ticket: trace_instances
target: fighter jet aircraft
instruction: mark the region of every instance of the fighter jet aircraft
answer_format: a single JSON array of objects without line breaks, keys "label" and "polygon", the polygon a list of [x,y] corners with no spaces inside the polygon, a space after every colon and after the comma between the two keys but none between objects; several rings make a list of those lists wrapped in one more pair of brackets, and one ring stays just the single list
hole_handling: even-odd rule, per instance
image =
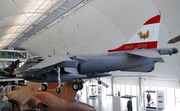
[{"label": "fighter jet aircraft", "polygon": [[[58,82],[57,91],[59,94],[61,91],[61,83],[68,81],[76,81],[71,87],[76,91],[83,89],[83,84],[80,82],[82,79],[102,77],[112,75],[107,72],[121,70],[119,71],[142,72],[150,72],[154,70],[154,66],[156,62],[163,62],[161,55],[167,55],[176,54],[179,50],[176,48],[160,48],[162,49],[157,48],[159,31],[160,23],[160,15],[156,15],[148,20],[143,24],[142,28],[140,28],[128,42],[117,48],[109,50],[106,54],[92,55],[62,56],[57,56],[45,58],[30,64],[25,64],[19,71],[18,77],[20,77],[26,80],[36,82]],[[42,83],[42,90],[47,90],[47,85]]]},{"label": "fighter jet aircraft", "polygon": [[177,36],[173,38],[168,41],[168,44],[172,44],[176,43],[180,41],[180,35]]}]

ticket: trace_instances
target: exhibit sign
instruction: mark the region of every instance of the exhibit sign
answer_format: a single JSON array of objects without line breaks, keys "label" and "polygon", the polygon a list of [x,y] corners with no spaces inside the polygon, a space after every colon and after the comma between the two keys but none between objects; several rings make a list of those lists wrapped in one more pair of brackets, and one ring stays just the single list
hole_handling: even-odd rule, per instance
[{"label": "exhibit sign", "polygon": [[164,109],[165,108],[164,101],[164,91],[162,91],[158,90],[157,93],[157,108],[160,109]]}]

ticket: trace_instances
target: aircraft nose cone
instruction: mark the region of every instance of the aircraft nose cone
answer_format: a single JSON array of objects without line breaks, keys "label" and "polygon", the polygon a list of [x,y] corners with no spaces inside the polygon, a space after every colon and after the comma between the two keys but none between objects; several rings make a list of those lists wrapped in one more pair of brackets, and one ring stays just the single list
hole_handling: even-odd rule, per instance
[{"label": "aircraft nose cone", "polygon": [[177,48],[173,48],[173,54],[175,54],[179,51],[178,50]]}]

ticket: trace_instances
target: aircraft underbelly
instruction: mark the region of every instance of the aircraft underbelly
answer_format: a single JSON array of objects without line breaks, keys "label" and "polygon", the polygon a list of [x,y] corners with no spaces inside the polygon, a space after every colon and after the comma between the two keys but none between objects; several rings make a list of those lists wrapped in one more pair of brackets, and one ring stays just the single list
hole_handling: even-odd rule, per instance
[{"label": "aircraft underbelly", "polygon": [[125,66],[123,65],[127,63],[125,62],[129,62],[129,60],[126,56],[122,56],[110,57],[106,56],[108,57],[101,57],[94,59],[89,59],[89,61],[85,63],[81,64],[80,63],[80,68],[78,69],[80,69],[79,73],[82,74],[98,73],[100,73],[112,71],[119,70]]},{"label": "aircraft underbelly", "polygon": [[99,71],[101,62],[100,63],[100,59],[96,58],[98,59],[90,59],[88,64],[90,68],[89,69],[96,72],[97,71]]},{"label": "aircraft underbelly", "polygon": [[[58,82],[58,75],[55,73],[46,73],[38,74],[40,73],[36,74],[32,73],[34,74],[25,74],[23,75],[23,79],[34,82]],[[61,76],[61,81],[64,82],[68,81],[72,81],[76,79],[77,74],[61,74],[60,78]]]},{"label": "aircraft underbelly", "polygon": [[155,59],[142,57],[138,56],[127,56],[129,55],[125,56],[124,55],[122,56],[106,57],[97,58],[95,59],[91,59],[91,61],[89,61],[80,65],[80,69],[82,69],[78,72],[81,74],[99,73],[114,71],[120,70],[123,71],[134,68],[138,67],[147,66],[148,64],[150,65],[150,69],[145,71],[146,72],[151,71],[152,69],[152,67],[156,61]]}]

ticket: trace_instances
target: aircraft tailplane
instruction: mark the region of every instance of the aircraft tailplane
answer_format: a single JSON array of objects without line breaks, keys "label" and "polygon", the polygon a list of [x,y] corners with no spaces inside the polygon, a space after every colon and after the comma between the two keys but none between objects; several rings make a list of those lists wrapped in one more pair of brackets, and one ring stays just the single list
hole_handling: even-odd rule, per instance
[{"label": "aircraft tailplane", "polygon": [[107,51],[110,52],[125,51],[129,50],[138,49],[150,49],[157,48],[158,39],[159,33],[160,19],[161,15],[157,15],[153,17],[146,21],[143,25],[132,37],[128,42],[117,48],[109,50]]}]

